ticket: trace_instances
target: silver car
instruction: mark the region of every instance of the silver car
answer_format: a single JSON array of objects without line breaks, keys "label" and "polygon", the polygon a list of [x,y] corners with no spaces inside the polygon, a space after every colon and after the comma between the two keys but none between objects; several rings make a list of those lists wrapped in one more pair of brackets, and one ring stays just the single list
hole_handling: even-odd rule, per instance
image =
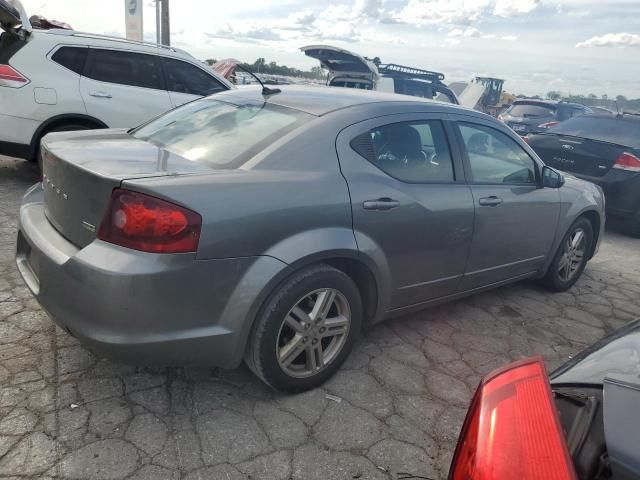
[{"label": "silver car", "polygon": [[244,359],[257,376],[277,390],[300,391],[319,385],[342,365],[362,329],[393,316],[527,278],[539,278],[555,292],[571,288],[596,250],[604,228],[604,198],[599,187],[553,171],[507,126],[483,114],[455,106],[398,95],[323,87],[285,87],[269,96],[251,87],[222,93],[180,107],[136,129],[55,133],[43,139],[43,181],[27,191],[21,208],[16,263],[26,283],[45,310],[60,326],[96,351],[119,360],[149,364],[203,364],[234,368]]}]

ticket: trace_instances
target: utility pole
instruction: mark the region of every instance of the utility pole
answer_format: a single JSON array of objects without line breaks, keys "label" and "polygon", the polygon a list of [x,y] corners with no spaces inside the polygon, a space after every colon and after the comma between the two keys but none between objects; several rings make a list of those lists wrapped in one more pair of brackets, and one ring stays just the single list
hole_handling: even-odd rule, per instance
[{"label": "utility pole", "polygon": [[161,19],[161,42],[163,45],[170,46],[170,23],[169,4],[169,0],[162,0]]},{"label": "utility pole", "polygon": [[156,43],[159,44],[161,43],[161,0],[156,0]]}]

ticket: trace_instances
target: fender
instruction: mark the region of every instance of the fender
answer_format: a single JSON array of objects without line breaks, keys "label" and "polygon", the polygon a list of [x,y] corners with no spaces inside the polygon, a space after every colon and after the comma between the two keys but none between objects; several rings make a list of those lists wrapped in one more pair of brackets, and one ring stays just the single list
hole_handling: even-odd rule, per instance
[{"label": "fender", "polygon": [[53,125],[60,123],[70,123],[75,120],[80,123],[91,123],[97,125],[97,128],[110,128],[104,122],[94,117],[85,114],[75,113],[73,114],[65,114],[57,115],[46,120],[41,124],[35,132],[32,138],[29,149],[29,158],[35,158],[40,139],[45,131],[47,131]]}]

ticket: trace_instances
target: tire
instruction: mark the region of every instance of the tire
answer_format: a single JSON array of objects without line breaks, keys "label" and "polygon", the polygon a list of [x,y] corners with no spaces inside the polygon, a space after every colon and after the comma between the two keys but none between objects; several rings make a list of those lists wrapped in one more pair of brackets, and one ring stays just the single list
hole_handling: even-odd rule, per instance
[{"label": "tire", "polygon": [[42,138],[48,133],[61,132],[73,131],[93,129],[93,128],[86,125],[74,124],[68,124],[55,127],[47,131],[42,135],[38,141],[37,150],[35,161],[37,161],[38,167],[42,171],[42,160],[40,144]]},{"label": "tire", "polygon": [[[543,280],[543,284],[552,291],[561,292],[568,290],[575,284],[582,274],[587,263],[589,254],[592,250],[594,237],[593,227],[590,221],[585,218],[579,218],[569,229],[559,246],[557,251],[546,275]],[[570,238],[576,240],[575,234],[582,231],[584,240],[579,243],[578,248],[572,250],[569,246]]]},{"label": "tire", "polygon": [[[254,324],[245,355],[245,362],[258,377],[275,390],[292,393],[304,391],[319,386],[336,372],[350,354],[362,325],[362,301],[357,287],[351,278],[342,272],[327,265],[321,264],[303,269],[286,280],[269,298]],[[329,307],[325,315],[316,315],[314,308],[320,310],[318,302],[324,300]],[[323,358],[327,363],[322,366],[318,358]]]}]

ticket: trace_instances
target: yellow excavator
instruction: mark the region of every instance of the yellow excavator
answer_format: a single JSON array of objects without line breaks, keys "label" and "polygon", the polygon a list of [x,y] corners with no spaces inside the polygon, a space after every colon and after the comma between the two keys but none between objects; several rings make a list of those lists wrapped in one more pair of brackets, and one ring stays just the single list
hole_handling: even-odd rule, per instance
[{"label": "yellow excavator", "polygon": [[509,106],[516,100],[516,96],[508,93],[503,90],[505,80],[491,77],[482,77],[476,76],[464,89],[458,96],[461,104],[474,109],[488,114],[497,117],[499,113]]}]

